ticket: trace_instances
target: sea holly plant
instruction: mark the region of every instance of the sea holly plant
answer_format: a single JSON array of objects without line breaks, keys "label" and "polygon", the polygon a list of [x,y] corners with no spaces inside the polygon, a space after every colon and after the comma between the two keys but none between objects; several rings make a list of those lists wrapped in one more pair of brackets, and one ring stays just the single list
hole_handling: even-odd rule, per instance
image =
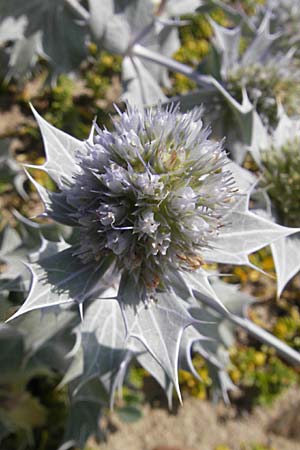
[{"label": "sea holly plant", "polygon": [[[155,104],[160,101],[165,101],[166,97],[161,86],[170,86],[167,61],[178,49],[180,45],[178,33],[178,27],[183,23],[177,17],[183,14],[194,13],[197,8],[203,5],[202,0],[194,0],[186,2],[170,0],[166,1],[162,0],[157,2],[149,0],[131,0],[126,2],[109,0],[102,2],[95,0],[89,0],[89,8],[90,14],[89,23],[92,39],[97,43],[98,47],[123,56],[122,67],[122,77],[123,91],[122,98],[140,107]],[[139,46],[154,55],[156,59],[155,64],[150,58],[141,58],[136,50]]]},{"label": "sea holly plant", "polygon": [[[195,72],[186,75],[198,82],[199,89],[177,98],[185,110],[201,103],[206,105],[210,120],[214,125],[214,133],[220,137],[226,135],[228,147],[233,157],[238,163],[242,163],[246,154],[246,146],[251,144],[254,108],[258,112],[265,124],[271,128],[277,124],[277,106],[279,101],[284,105],[289,114],[295,114],[299,109],[297,92],[299,88],[300,73],[294,55],[295,49],[291,48],[287,53],[275,52],[275,44],[282,38],[279,32],[270,33],[270,15],[266,14],[257,30],[253,32],[250,41],[248,36],[244,36],[242,23],[232,29],[226,28],[209,19],[214,33],[209,53],[198,68],[198,76]],[[247,46],[241,54],[241,48],[246,42]]]},{"label": "sea holly plant", "polygon": [[[10,38],[15,43],[12,48],[8,47],[10,62],[9,76],[22,77],[40,56],[49,61],[54,71],[54,76],[64,71],[68,72],[76,69],[86,54],[84,43],[95,41],[100,48],[123,56],[122,68],[123,98],[140,107],[152,105],[167,100],[161,86],[169,85],[168,70],[176,71],[194,80],[203,89],[193,98],[197,105],[205,102],[207,89],[214,96],[220,94],[234,112],[235,117],[242,140],[249,144],[249,133],[252,107],[245,97],[241,104],[226,91],[214,74],[204,75],[189,67],[174,60],[170,57],[179,48],[178,27],[182,22],[176,18],[177,15],[192,13],[199,8],[204,11],[212,6],[225,6],[217,0],[205,1],[176,2],[172,0],[156,2],[149,0],[129,0],[125,2],[120,0],[108,0],[104,2],[89,0],[87,9],[77,0],[57,0],[51,3],[43,2],[42,8],[35,8],[41,0],[31,0],[24,5],[20,5],[18,0],[14,0],[11,4],[1,7],[0,36],[4,45]],[[50,13],[53,17],[53,24],[62,33],[69,27],[71,31],[61,37],[61,46],[54,45],[57,33],[46,33],[43,23]],[[7,31],[11,22],[15,23],[18,33],[13,37]],[[70,41],[78,43],[75,49],[71,46]],[[224,135],[223,130],[218,137]]]},{"label": "sea holly plant", "polygon": [[[211,337],[205,330],[209,325],[201,315],[200,307],[204,304],[238,325],[250,330],[250,322],[237,319],[223,305],[221,296],[210,282],[210,273],[203,269],[204,262],[218,262],[232,264],[250,264],[247,255],[274,241],[294,233],[299,230],[282,226],[250,212],[248,208],[249,195],[244,193],[244,185],[239,191],[239,180],[233,178],[231,166],[221,143],[209,139],[210,130],[202,124],[202,109],[197,108],[187,114],[181,114],[177,107],[149,109],[141,112],[127,104],[127,110],[113,120],[113,130],[100,129],[95,123],[88,141],[80,141],[51,126],[34,111],[43,136],[46,153],[46,163],[38,168],[47,172],[57,185],[58,191],[51,192],[42,187],[30,176],[44,203],[46,216],[73,229],[73,241],[55,254],[37,254],[30,266],[32,277],[31,286],[27,299],[12,318],[39,309],[77,305],[83,321],[79,330],[81,355],[68,377],[75,381],[74,396],[78,395],[86,383],[97,377],[112,399],[116,389],[121,385],[129,363],[134,356],[154,376],[169,393],[173,385],[180,397],[177,370],[179,365],[185,364],[194,343],[200,344]],[[300,362],[300,354],[285,347],[281,351],[294,365]],[[222,377],[224,367],[209,349],[203,352],[213,363]],[[261,337],[254,325],[252,333]],[[269,335],[263,336],[270,341]]]},{"label": "sea holly plant", "polygon": [[133,94],[136,102],[140,101],[144,104],[151,104],[163,99],[164,95],[159,86],[168,83],[167,69],[162,65],[143,64],[140,59],[129,54],[130,47],[138,42],[166,56],[170,56],[178,49],[179,43],[177,28],[181,21],[172,17],[193,12],[204,3],[200,0],[176,2],[172,0],[156,2],[149,0],[108,0],[104,1],[88,0],[86,9],[79,0],[56,0],[52,1],[30,0],[25,5],[18,0],[13,1],[0,7],[0,44],[12,43],[2,50],[8,59],[9,70],[6,77],[21,79],[25,77],[35,65],[39,57],[48,61],[54,79],[60,73],[71,73],[78,70],[80,63],[88,56],[87,45],[91,41],[96,42],[99,48],[123,56],[122,77],[126,98],[130,99]]},{"label": "sea holly plant", "polygon": [[[258,206],[270,219],[279,224],[296,228],[300,222],[299,212],[300,184],[299,180],[300,160],[300,121],[297,117],[289,118],[281,107],[279,111],[280,118],[276,129],[270,134],[258,117],[256,117],[251,152],[261,171],[261,179],[254,194],[258,196]],[[297,232],[295,235],[274,241],[271,246],[277,274],[278,292],[278,297],[288,282],[300,269],[300,236]]]},{"label": "sea holly plant", "polygon": [[[224,84],[223,69],[221,74],[209,65],[209,73],[205,73],[205,66],[197,70],[174,60],[171,56],[179,48],[178,27],[182,22],[174,16],[186,13],[193,13],[197,8],[202,10],[222,3],[215,1],[197,1],[187,2],[161,1],[158,5],[149,0],[112,1],[100,2],[96,0],[89,0],[87,10],[76,0],[58,0],[49,6],[47,2],[35,17],[28,14],[36,5],[38,0],[31,0],[25,7],[16,0],[10,5],[2,8],[2,21],[0,25],[0,37],[7,29],[7,21],[20,20],[20,33],[26,34],[27,39],[20,38],[11,52],[11,66],[16,58],[30,55],[35,58],[38,53],[53,63],[56,73],[79,66],[80,58],[78,52],[82,50],[82,42],[95,41],[99,49],[103,49],[123,56],[122,75],[123,93],[121,97],[141,108],[147,106],[168,101],[161,87],[169,85],[168,70],[178,72],[194,80],[199,86],[200,90],[179,99],[184,108],[205,103],[213,106],[208,122],[214,122],[214,133],[216,138],[221,139],[225,134],[232,153],[238,162],[242,161],[244,154],[238,155],[240,143],[250,146],[253,114],[253,105],[249,100],[245,89],[239,84],[237,99],[235,89],[232,93]],[[64,46],[56,46],[54,40],[55,33],[44,33],[43,21],[50,13],[60,22],[70,20],[75,28],[71,34],[73,43],[78,40],[72,36],[82,33],[80,43],[75,54],[69,46],[64,52]],[[231,46],[236,59],[238,50],[237,30],[223,30],[219,27],[218,37],[223,51],[225,41],[225,54]],[[33,28],[38,30],[32,38],[38,41],[40,49],[42,40],[42,51],[37,52],[27,41],[31,39],[29,30]],[[269,43],[269,35],[260,31],[258,41],[259,52],[261,52],[261,42],[265,40]],[[228,123],[228,110],[232,113],[233,127]],[[18,51],[18,45],[29,45],[29,49]],[[70,68],[64,68],[69,59],[75,64],[69,64]],[[234,36],[234,42],[229,41],[226,31],[228,35]],[[219,52],[219,64],[224,55]],[[69,41],[62,37],[62,41],[67,45]],[[32,23],[32,16],[37,20]],[[222,111],[227,111],[223,117]],[[220,114],[224,120],[219,120]],[[263,45],[263,52],[267,47]],[[63,59],[64,65],[59,63]]]}]

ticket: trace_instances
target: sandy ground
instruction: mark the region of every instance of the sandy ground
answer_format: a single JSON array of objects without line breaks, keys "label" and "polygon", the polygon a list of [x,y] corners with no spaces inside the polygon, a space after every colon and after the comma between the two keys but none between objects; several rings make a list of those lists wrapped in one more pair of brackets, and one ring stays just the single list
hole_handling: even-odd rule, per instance
[{"label": "sandy ground", "polygon": [[215,406],[208,402],[190,398],[185,399],[183,406],[178,409],[177,415],[171,415],[164,409],[152,409],[148,406],[144,406],[144,416],[140,421],[130,424],[123,423],[114,415],[113,422],[118,430],[110,435],[107,442],[97,446],[90,441],[89,448],[104,450],[214,450],[221,445],[227,446],[232,450],[252,450],[254,444],[267,445],[275,450],[300,450],[300,388],[292,388],[270,407],[258,407],[250,414],[248,413],[242,416],[237,416],[233,408],[220,405]]}]

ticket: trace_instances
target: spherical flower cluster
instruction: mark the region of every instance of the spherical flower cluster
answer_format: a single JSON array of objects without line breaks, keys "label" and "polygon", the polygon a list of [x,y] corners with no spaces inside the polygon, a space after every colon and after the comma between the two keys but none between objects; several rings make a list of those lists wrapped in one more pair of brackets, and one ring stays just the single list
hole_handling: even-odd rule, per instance
[{"label": "spherical flower cluster", "polygon": [[261,153],[261,158],[264,169],[262,181],[263,186],[266,188],[275,209],[275,213],[279,222],[284,225],[294,227],[299,226],[300,220],[300,140],[297,138],[291,141],[287,141],[281,148],[272,148]]},{"label": "spherical flower cluster", "polygon": [[300,92],[300,78],[299,67],[296,66],[294,61],[290,59],[285,60],[282,56],[277,58],[272,58],[264,64],[260,63],[254,64],[250,66],[240,67],[229,72],[227,83],[227,88],[230,93],[241,102],[242,100],[242,88],[246,88],[250,102],[254,105],[265,125],[270,126],[274,126],[277,122],[278,102],[284,105],[285,110],[291,115],[298,114],[300,111],[299,95],[296,94]]},{"label": "spherical flower cluster", "polygon": [[210,129],[204,127],[201,118],[201,108],[182,115],[175,106],[165,110],[160,107],[142,112],[127,107],[127,112],[119,113],[119,117],[113,121],[114,131],[102,130],[97,127],[93,145],[89,143],[87,155],[77,154],[77,162],[81,169],[73,178],[73,184],[65,190],[67,202],[72,208],[72,219],[80,228],[80,241],[76,255],[86,262],[110,256],[115,259],[117,267],[131,272],[147,286],[155,287],[159,285],[161,276],[166,268],[198,269],[202,263],[201,250],[213,246],[219,228],[224,225],[223,218],[234,198],[236,187],[230,171],[226,169],[227,157],[220,143],[209,140]]}]

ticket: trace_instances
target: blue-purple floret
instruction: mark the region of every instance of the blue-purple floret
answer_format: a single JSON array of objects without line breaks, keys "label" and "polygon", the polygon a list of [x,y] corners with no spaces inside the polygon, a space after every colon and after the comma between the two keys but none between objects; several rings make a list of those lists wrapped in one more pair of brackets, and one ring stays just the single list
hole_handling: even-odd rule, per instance
[{"label": "blue-purple floret", "polygon": [[80,242],[76,253],[84,262],[99,261],[106,256],[113,256],[118,268],[132,272],[149,286],[157,285],[166,268],[196,269],[202,264],[201,249],[213,246],[220,227],[224,225],[224,216],[235,197],[236,187],[230,172],[226,167],[228,160],[221,143],[208,140],[210,130],[202,125],[202,112],[199,108],[182,115],[175,106],[166,111],[160,107],[141,112],[128,107],[126,112],[122,113],[113,121],[114,128],[112,132],[96,128],[97,133],[93,144],[89,143],[86,155],[77,154],[78,173],[74,174],[74,183],[63,192],[73,211],[71,215],[80,229]]}]

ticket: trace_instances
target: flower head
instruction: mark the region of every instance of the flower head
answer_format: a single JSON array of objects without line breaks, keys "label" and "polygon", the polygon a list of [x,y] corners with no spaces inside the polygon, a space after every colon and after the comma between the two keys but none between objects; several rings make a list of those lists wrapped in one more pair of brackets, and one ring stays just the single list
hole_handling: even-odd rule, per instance
[{"label": "flower head", "polygon": [[300,222],[300,142],[297,138],[291,141],[287,141],[284,145],[279,148],[272,147],[261,153],[262,162],[264,170],[262,181],[263,186],[265,187],[276,210],[277,220],[282,224],[289,226],[298,226]]},{"label": "flower head", "polygon": [[300,107],[297,93],[300,91],[300,79],[299,68],[290,55],[283,56],[279,54],[275,57],[271,57],[266,61],[259,61],[249,65],[239,66],[228,72],[227,87],[229,92],[241,102],[242,100],[242,89],[246,88],[249,99],[260,115],[265,125],[272,126],[277,123],[277,115],[278,103],[283,104],[287,112],[292,115],[300,112]]},{"label": "flower head", "polygon": [[175,106],[165,111],[161,107],[143,112],[128,107],[126,112],[119,114],[119,118],[113,121],[114,131],[101,130],[97,127],[97,133],[86,154],[77,153],[78,172],[73,177],[73,184],[65,189],[66,200],[72,208],[71,214],[81,232],[77,253],[84,262],[101,259],[105,255],[112,255],[120,269],[125,269],[144,281],[147,286],[152,286],[159,282],[166,267],[197,269],[202,263],[201,253],[204,248],[212,247],[219,228],[224,225],[223,218],[236,190],[230,171],[226,170],[227,158],[221,144],[208,139],[210,131],[203,126],[200,108],[181,115]]}]

